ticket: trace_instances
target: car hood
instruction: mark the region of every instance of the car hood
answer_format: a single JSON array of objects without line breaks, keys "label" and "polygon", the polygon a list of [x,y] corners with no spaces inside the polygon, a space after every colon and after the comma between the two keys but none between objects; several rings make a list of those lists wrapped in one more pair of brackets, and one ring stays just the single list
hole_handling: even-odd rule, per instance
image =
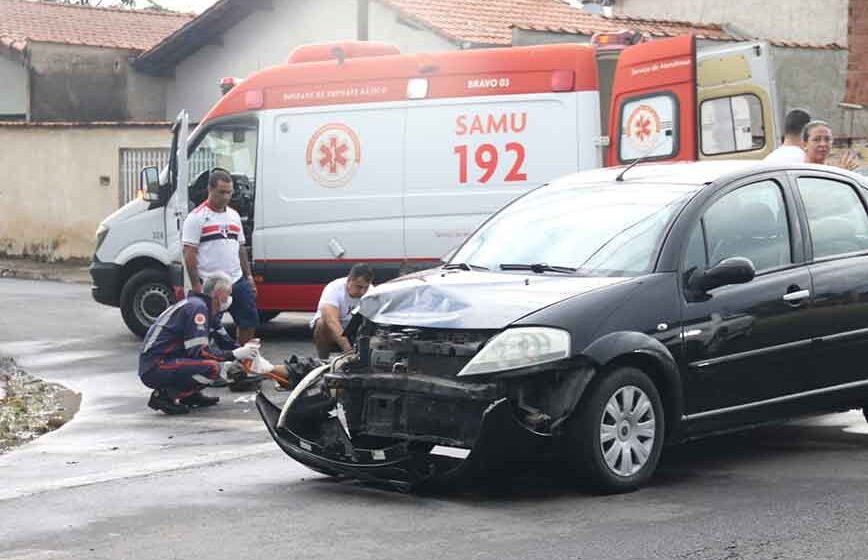
[{"label": "car hood", "polygon": [[578,277],[552,274],[544,275],[465,271],[448,271],[438,270],[401,278],[373,288],[360,302],[360,313],[375,323],[404,326],[457,329],[501,329],[532,312],[571,297],[604,287],[627,281],[627,278]]}]

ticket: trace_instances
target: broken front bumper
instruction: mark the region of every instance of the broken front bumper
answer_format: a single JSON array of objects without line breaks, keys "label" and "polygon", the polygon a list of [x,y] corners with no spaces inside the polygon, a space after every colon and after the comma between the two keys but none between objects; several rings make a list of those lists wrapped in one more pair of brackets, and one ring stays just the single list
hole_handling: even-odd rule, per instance
[{"label": "broken front bumper", "polygon": [[[316,471],[331,475],[340,475],[386,485],[406,491],[426,483],[450,483],[473,473],[504,464],[523,451],[535,448],[534,442],[548,437],[529,431],[515,419],[512,406],[496,384],[464,384],[448,379],[388,374],[349,374],[327,373],[323,370],[313,372],[300,383],[281,410],[261,393],[256,398],[257,407],[270,433],[280,448],[292,458]],[[438,454],[436,444],[470,450],[464,458]]]}]

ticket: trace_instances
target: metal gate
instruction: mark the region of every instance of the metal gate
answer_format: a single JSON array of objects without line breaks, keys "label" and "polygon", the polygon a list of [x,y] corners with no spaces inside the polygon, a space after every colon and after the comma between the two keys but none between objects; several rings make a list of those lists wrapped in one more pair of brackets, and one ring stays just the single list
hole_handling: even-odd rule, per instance
[{"label": "metal gate", "polygon": [[119,192],[118,203],[122,206],[136,197],[140,184],[140,173],[143,167],[156,166],[159,170],[168,165],[170,150],[166,148],[120,148],[119,153],[120,169]]},{"label": "metal gate", "polygon": [[[170,162],[170,150],[166,148],[120,148],[119,153],[120,169],[119,192],[118,203],[122,206],[136,197],[140,184],[140,174],[142,167],[155,166],[161,170]],[[191,179],[195,178],[203,171],[212,169],[216,166],[217,156],[209,149],[199,149],[194,152],[189,161],[189,171]]]}]

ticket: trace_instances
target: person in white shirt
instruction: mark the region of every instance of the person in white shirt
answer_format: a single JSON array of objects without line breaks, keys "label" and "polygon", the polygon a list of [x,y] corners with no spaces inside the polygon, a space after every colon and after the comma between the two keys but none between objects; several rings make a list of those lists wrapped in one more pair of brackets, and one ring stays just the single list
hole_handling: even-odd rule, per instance
[{"label": "person in white shirt", "polygon": [[236,324],[238,341],[241,346],[254,337],[258,321],[258,313],[256,305],[256,288],[251,272],[240,215],[228,205],[233,193],[233,179],[226,170],[216,168],[210,173],[208,185],[208,199],[188,214],[184,222],[182,235],[184,259],[192,290],[201,293],[203,281],[218,271],[229,275],[233,282],[231,302],[228,311]]},{"label": "person in white shirt", "polygon": [[319,301],[316,313],[310,323],[310,327],[313,331],[313,339],[320,359],[327,359],[331,351],[349,351],[352,347],[347,337],[343,334],[351,318],[350,313],[358,304],[362,296],[367,292],[373,281],[373,270],[367,264],[359,263],[352,267],[347,277],[338,278],[325,286]]},{"label": "person in white shirt", "polygon": [[802,133],[803,129],[811,120],[810,115],[805,111],[801,109],[793,109],[787,113],[784,124],[785,128],[785,135],[783,144],[764,158],[764,162],[775,163],[801,163],[805,161],[805,152],[802,147]]}]

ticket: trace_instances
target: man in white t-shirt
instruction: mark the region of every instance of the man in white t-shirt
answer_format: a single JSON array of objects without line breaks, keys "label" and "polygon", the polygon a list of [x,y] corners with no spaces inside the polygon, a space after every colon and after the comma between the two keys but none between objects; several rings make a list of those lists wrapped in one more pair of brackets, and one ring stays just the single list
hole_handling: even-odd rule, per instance
[{"label": "man in white t-shirt", "polygon": [[805,160],[805,152],[802,148],[802,130],[811,120],[810,116],[806,111],[799,109],[793,109],[786,114],[785,121],[785,135],[783,144],[764,158],[764,161],[770,163],[803,163]]},{"label": "man in white t-shirt", "polygon": [[339,278],[327,284],[323,291],[319,301],[316,313],[310,324],[313,331],[313,339],[320,359],[327,359],[331,351],[349,351],[352,347],[347,337],[343,334],[351,318],[350,313],[358,304],[362,296],[367,292],[373,281],[373,272],[369,265],[360,263],[353,266],[347,277]]},{"label": "man in white t-shirt", "polygon": [[190,212],[184,222],[182,236],[186,269],[190,277],[192,290],[201,294],[203,281],[216,272],[222,272],[230,276],[233,282],[231,301],[228,311],[236,324],[238,341],[242,346],[254,336],[258,321],[258,313],[256,305],[256,290],[245,245],[245,238],[239,213],[228,206],[233,192],[233,180],[228,172],[219,168],[212,171],[209,176],[207,200]]}]

